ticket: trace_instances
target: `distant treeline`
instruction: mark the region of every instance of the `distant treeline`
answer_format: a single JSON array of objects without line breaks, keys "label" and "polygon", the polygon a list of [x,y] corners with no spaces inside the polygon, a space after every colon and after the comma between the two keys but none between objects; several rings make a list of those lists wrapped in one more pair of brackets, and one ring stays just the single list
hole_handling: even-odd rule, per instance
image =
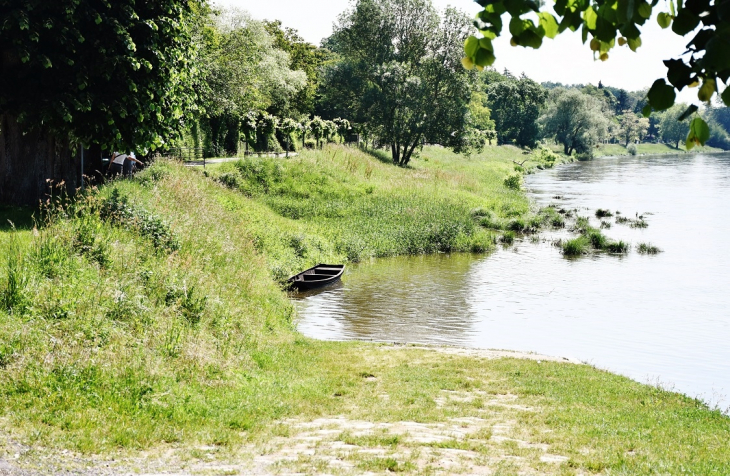
[{"label": "distant treeline", "polygon": [[[332,34],[319,47],[306,42],[295,30],[283,26],[279,21],[257,21],[241,10],[212,11],[195,36],[198,46],[200,108],[184,140],[187,146],[203,147],[208,155],[236,154],[242,150],[265,151],[295,150],[303,146],[315,147],[325,140],[358,139],[372,145],[390,148],[395,164],[406,165],[415,149],[426,143],[437,143],[462,152],[482,147],[487,141],[533,148],[541,141],[561,144],[566,154],[590,154],[600,143],[664,142],[678,148],[687,136],[689,121],[676,121],[687,105],[677,103],[673,108],[644,118],[641,112],[646,104],[646,90],[632,91],[605,85],[545,83],[488,68],[481,71],[465,69],[461,64],[463,39],[469,35],[470,22],[466,15],[452,8],[438,13],[428,0],[359,0],[340,16]],[[726,107],[709,107],[701,112],[711,127],[710,145],[730,150],[730,113]],[[398,21],[409,17],[420,24]]]}]

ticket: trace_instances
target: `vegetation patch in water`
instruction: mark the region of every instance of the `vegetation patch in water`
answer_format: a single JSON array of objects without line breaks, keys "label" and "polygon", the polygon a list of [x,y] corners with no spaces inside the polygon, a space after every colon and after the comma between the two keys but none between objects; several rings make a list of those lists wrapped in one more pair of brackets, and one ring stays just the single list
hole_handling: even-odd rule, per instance
[{"label": "vegetation patch in water", "polygon": [[655,255],[663,251],[658,247],[649,243],[639,243],[636,248],[638,253],[643,254],[650,254]]}]

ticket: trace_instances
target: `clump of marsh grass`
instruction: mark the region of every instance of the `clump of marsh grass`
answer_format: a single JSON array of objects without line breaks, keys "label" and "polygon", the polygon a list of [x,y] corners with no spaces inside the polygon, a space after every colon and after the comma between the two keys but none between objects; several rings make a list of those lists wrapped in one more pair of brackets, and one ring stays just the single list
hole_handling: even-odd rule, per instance
[{"label": "clump of marsh grass", "polygon": [[590,240],[584,236],[580,236],[575,238],[567,240],[561,242],[560,246],[561,246],[563,255],[572,257],[576,256],[580,256],[588,253],[591,245]]},{"label": "clump of marsh grass", "polygon": [[601,218],[612,217],[613,215],[610,210],[606,209],[600,209],[600,208],[596,210],[595,215],[597,218]]},{"label": "clump of marsh grass", "polygon": [[612,241],[607,243],[603,249],[611,253],[619,253],[623,254],[628,253],[629,249],[629,245],[625,242],[620,240],[616,242]]},{"label": "clump of marsh grass", "polygon": [[512,245],[514,242],[516,234],[514,231],[508,230],[501,236],[499,240],[502,244],[507,245]]},{"label": "clump of marsh grass", "polygon": [[[612,253],[627,253],[629,249],[629,245],[622,241],[614,241],[607,237],[597,228],[592,227],[588,218],[579,216],[574,224],[572,231],[579,233],[580,237],[565,241],[560,241],[558,245],[562,248],[564,256],[577,256],[587,254],[590,249]],[[609,228],[610,226],[605,226],[602,220],[600,228]]]},{"label": "clump of marsh grass", "polygon": [[611,227],[612,226],[610,222],[605,221],[601,221],[600,226],[601,229],[610,229]]},{"label": "clump of marsh grass", "polygon": [[637,252],[641,254],[657,254],[661,252],[662,252],[662,250],[656,246],[651,244],[652,243],[639,243],[637,246]]},{"label": "clump of marsh grass", "polygon": [[632,228],[646,228],[648,227],[648,223],[642,217],[634,220],[630,220],[630,222],[629,226]]}]

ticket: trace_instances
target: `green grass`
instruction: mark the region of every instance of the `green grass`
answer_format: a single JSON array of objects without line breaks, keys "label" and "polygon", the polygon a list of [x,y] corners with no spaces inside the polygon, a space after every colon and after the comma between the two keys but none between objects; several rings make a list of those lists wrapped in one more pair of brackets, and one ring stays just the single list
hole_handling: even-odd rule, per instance
[{"label": "green grass", "polygon": [[575,238],[563,241],[561,247],[562,247],[562,251],[565,256],[573,257],[582,255],[587,254],[590,249],[591,245],[590,240],[584,236],[580,236]]},{"label": "green grass", "polygon": [[[398,169],[360,151],[334,147],[273,164],[262,159],[260,172],[227,165],[211,170],[209,176],[162,160],[133,179],[114,182],[72,204],[57,203],[52,214],[37,214],[36,229],[30,210],[11,210],[17,229],[0,227],[0,293],[0,430],[30,447],[107,454],[173,446],[185,450],[208,444],[237,454],[244,444],[262,444],[288,433],[286,420],[337,416],[377,422],[444,422],[451,418],[492,416],[515,422],[514,433],[571,458],[555,470],[565,475],[598,471],[644,475],[652,469],[700,474],[728,472],[730,419],[700,402],[586,366],[510,359],[488,360],[351,342],[318,342],[299,335],[293,328],[294,309],[276,280],[290,272],[321,260],[357,258],[473,246],[479,238],[492,247],[496,237],[480,224],[484,217],[505,224],[522,220],[525,229],[564,216],[554,209],[530,215],[524,194],[505,187],[503,181],[514,169],[511,148],[491,148],[483,155],[466,158],[428,147],[409,169]],[[416,460],[387,455],[356,460],[362,470],[418,472]],[[341,435],[341,439],[366,446],[400,448],[405,442],[390,435],[364,436]],[[522,411],[490,404],[490,396],[513,394],[535,411]],[[531,468],[542,468],[538,453],[507,445],[501,450],[523,458]],[[436,403],[446,391],[473,392],[474,399],[442,406]],[[233,187],[216,179],[226,173],[241,176]],[[450,442],[443,447],[470,448],[474,444]],[[455,235],[435,232],[455,227]]]},{"label": "green grass", "polygon": [[[625,242],[612,240],[604,235],[600,230],[606,228],[610,228],[610,223],[601,221],[600,229],[591,226],[588,217],[577,216],[572,230],[580,235],[575,238],[558,242],[562,250],[563,256],[573,257],[588,254],[591,249],[598,251],[604,251],[616,254],[624,254],[629,252],[629,245]],[[601,217],[610,216],[607,210],[598,209],[595,213],[597,217]],[[621,217],[616,217],[618,221]]]},{"label": "green grass", "polygon": [[[501,229],[508,219],[524,216],[529,208],[524,194],[505,185],[503,180],[511,174],[512,167],[506,158],[482,155],[465,158],[436,147],[426,148],[410,168],[395,168],[369,153],[342,146],[331,146],[323,151],[305,151],[299,156],[288,160],[251,158],[241,162],[223,164],[208,171],[212,179],[239,193],[236,198],[226,197],[226,206],[247,216],[258,249],[271,259],[276,279],[281,279],[304,267],[322,261],[357,261],[373,257],[453,251],[484,251],[493,247],[496,238],[488,229]],[[257,204],[255,212],[248,210],[250,198]],[[504,155],[508,157],[517,157],[515,150]]]}]

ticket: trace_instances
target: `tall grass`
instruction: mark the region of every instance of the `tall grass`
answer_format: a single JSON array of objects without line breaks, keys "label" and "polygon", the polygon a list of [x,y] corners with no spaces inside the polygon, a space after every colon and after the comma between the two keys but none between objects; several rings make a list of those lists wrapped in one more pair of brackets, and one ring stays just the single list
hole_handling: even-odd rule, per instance
[{"label": "tall grass", "polygon": [[520,224],[519,218],[529,210],[524,195],[504,185],[504,177],[511,172],[507,161],[475,157],[466,160],[437,148],[426,148],[411,169],[395,169],[361,150],[340,146],[331,146],[322,151],[304,151],[299,157],[285,161],[273,159],[250,159],[218,167],[208,172],[212,179],[265,207],[276,216],[275,234],[270,227],[252,226],[259,248],[275,258],[273,265],[275,276],[280,279],[325,258],[332,260],[351,261],[394,255],[460,251],[484,251],[493,247],[495,239],[490,231]]}]

